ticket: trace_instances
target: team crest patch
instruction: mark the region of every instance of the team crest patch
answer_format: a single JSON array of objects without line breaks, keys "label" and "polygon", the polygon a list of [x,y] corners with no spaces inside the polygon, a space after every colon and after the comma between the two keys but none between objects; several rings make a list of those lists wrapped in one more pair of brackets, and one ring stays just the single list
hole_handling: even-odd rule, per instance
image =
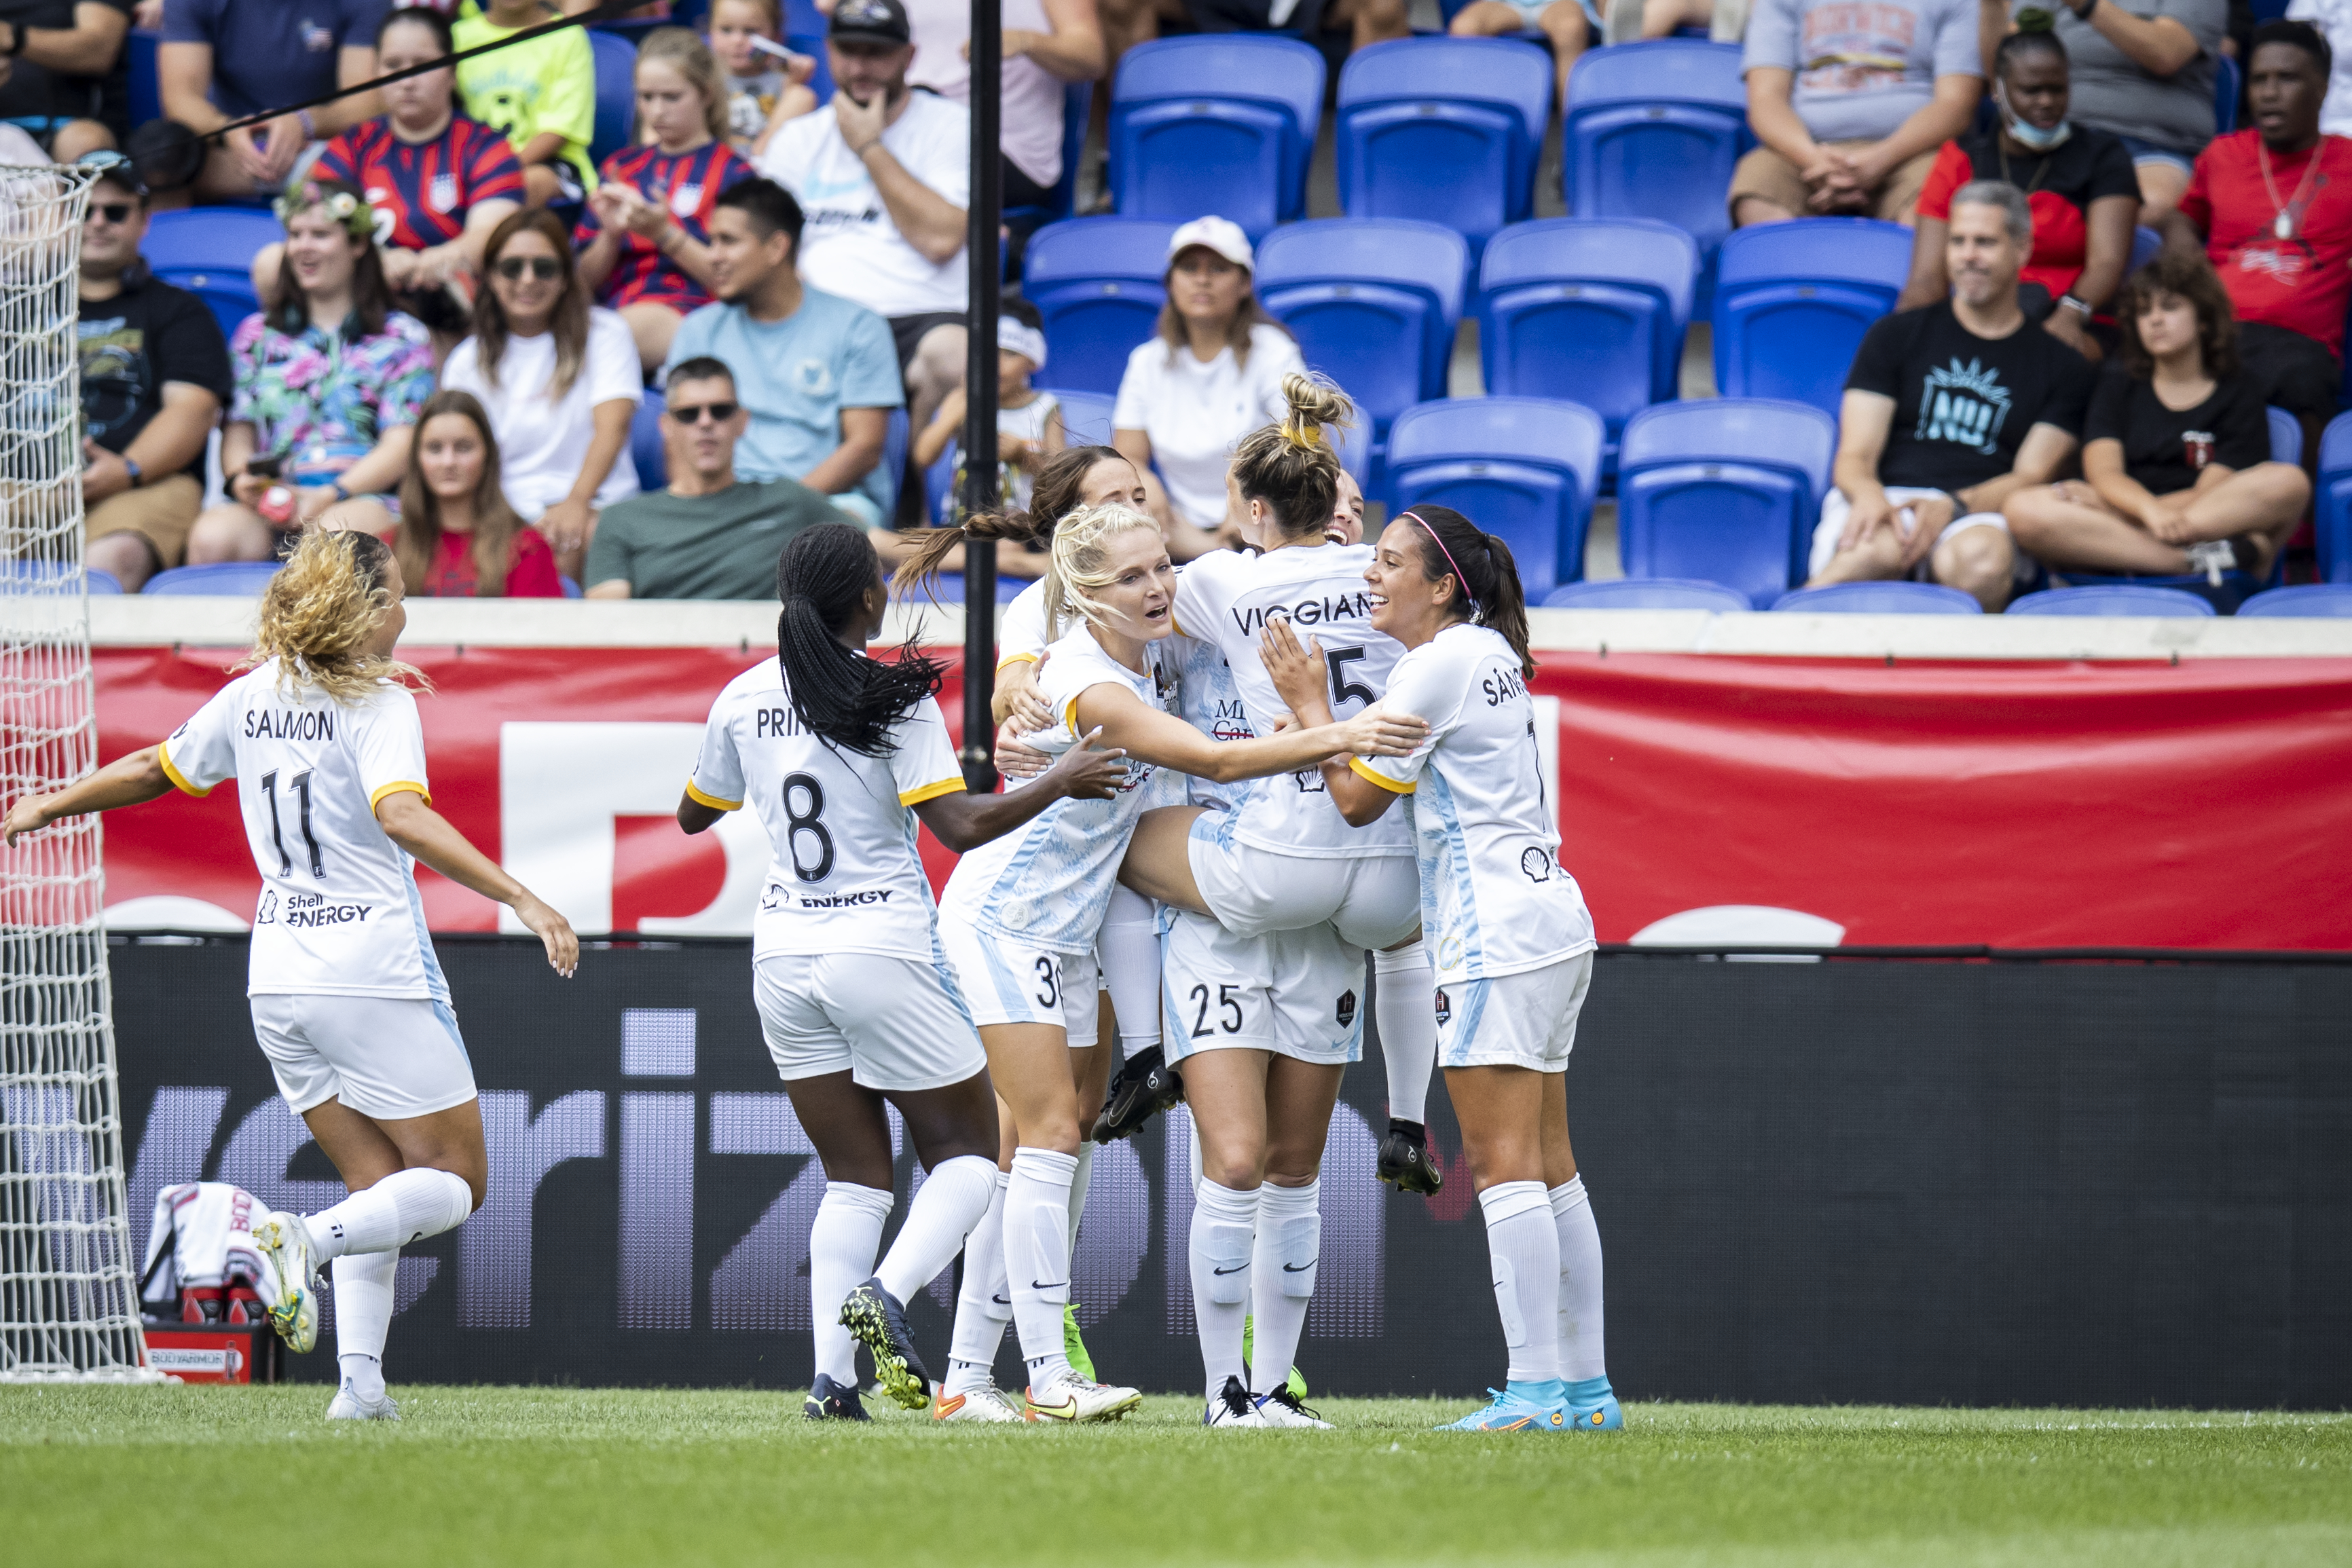
[{"label": "team crest patch", "polygon": [[255,920],[255,925],[270,924],[276,922],[278,898],[275,889],[265,889],[264,897],[257,910]]},{"label": "team crest patch", "polygon": [[427,203],[435,211],[446,214],[455,209],[458,200],[457,185],[455,174],[449,171],[435,174],[429,184],[426,197]]},{"label": "team crest patch", "polygon": [[811,397],[824,397],[831,395],[835,389],[831,369],[824,360],[812,358],[802,361],[793,369],[793,379],[799,391]]},{"label": "team crest patch", "polygon": [[690,217],[700,204],[704,186],[698,182],[679,184],[671,191],[668,204],[673,214],[680,218]]},{"label": "team crest patch", "polygon": [[1357,1009],[1357,996],[1350,988],[1339,998],[1336,1011],[1337,1023],[1342,1028],[1351,1027],[1355,1019]]},{"label": "team crest patch", "polygon": [[1441,1027],[1449,1021],[1451,1013],[1451,1002],[1448,995],[1444,989],[1438,989],[1434,996],[1435,1020]]}]

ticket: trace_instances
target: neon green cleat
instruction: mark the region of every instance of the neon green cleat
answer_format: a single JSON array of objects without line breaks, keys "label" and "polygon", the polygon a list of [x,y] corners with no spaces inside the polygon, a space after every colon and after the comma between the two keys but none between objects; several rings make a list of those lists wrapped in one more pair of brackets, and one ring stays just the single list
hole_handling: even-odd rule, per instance
[{"label": "neon green cleat", "polygon": [[[1294,1364],[1290,1369],[1286,1384],[1286,1388],[1295,1399],[1302,1401],[1307,1396],[1308,1386],[1302,1372]],[[1244,1364],[1251,1364],[1254,1336],[1254,1316],[1244,1316]]]},{"label": "neon green cleat", "polygon": [[1082,1338],[1075,1304],[1065,1304],[1065,1355],[1071,1366],[1081,1377],[1092,1382],[1096,1375],[1095,1368]]}]

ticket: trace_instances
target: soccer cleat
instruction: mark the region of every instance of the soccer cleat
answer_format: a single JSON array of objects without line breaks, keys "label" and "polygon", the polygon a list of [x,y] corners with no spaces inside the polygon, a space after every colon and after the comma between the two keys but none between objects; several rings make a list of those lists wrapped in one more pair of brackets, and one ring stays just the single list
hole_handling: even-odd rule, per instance
[{"label": "soccer cleat", "polygon": [[837,1419],[862,1422],[871,1421],[871,1417],[863,1408],[860,1393],[856,1385],[839,1384],[824,1374],[817,1374],[804,1403],[803,1416],[810,1420]]},{"label": "soccer cleat", "polygon": [[1456,1421],[1440,1426],[1433,1430],[1506,1432],[1530,1431],[1556,1432],[1567,1429],[1566,1406],[1559,1402],[1530,1398],[1518,1390],[1489,1390],[1490,1404]]},{"label": "soccer cleat", "polygon": [[1091,1131],[1093,1142],[1106,1144],[1132,1136],[1152,1115],[1173,1108],[1183,1099],[1181,1072],[1165,1063],[1161,1048],[1153,1045],[1123,1062],[1109,1086],[1106,1102]]},{"label": "soccer cleat", "polygon": [[252,1232],[257,1251],[274,1272],[277,1301],[268,1311],[270,1323],[285,1344],[299,1354],[314,1349],[318,1334],[318,1280],[309,1234],[299,1215],[275,1213],[260,1222]]},{"label": "soccer cleat", "polygon": [[1019,1424],[1027,1419],[1006,1396],[992,1384],[963,1394],[939,1393],[931,1409],[934,1421],[994,1424]]},{"label": "soccer cleat", "polygon": [[1376,1168],[1378,1179],[1392,1185],[1401,1192],[1432,1196],[1440,1190],[1444,1182],[1443,1171],[1429,1155],[1425,1124],[1391,1117],[1379,1151]]},{"label": "soccer cleat", "polygon": [[1094,1378],[1096,1370],[1082,1338],[1075,1303],[1066,1303],[1065,1311],[1065,1358],[1080,1375],[1090,1380]]},{"label": "soccer cleat", "polygon": [[1139,1406],[1143,1396],[1137,1389],[1099,1384],[1073,1373],[1041,1390],[1034,1387],[1026,1390],[1026,1420],[1074,1424],[1118,1420]]},{"label": "soccer cleat", "polygon": [[372,1402],[362,1401],[356,1394],[350,1380],[344,1379],[325,1415],[328,1420],[372,1420],[398,1421],[400,1417],[396,1404],[387,1393]]},{"label": "soccer cleat", "polygon": [[1585,1404],[1570,1401],[1567,1406],[1567,1430],[1585,1432],[1621,1431],[1624,1424],[1622,1412],[1613,1393],[1604,1394],[1594,1403]]},{"label": "soccer cleat", "polygon": [[1221,1390],[1205,1404],[1202,1426],[1211,1427],[1263,1429],[1271,1425],[1238,1376],[1229,1375]]},{"label": "soccer cleat", "polygon": [[[1289,1370],[1286,1384],[1288,1390],[1297,1399],[1303,1401],[1308,1394],[1308,1385],[1300,1369],[1294,1364]],[[1245,1364],[1251,1364],[1254,1349],[1254,1313],[1244,1317],[1244,1360]]]},{"label": "soccer cleat", "polygon": [[887,1396],[904,1409],[922,1411],[930,1404],[930,1379],[916,1351],[906,1324],[902,1305],[884,1288],[877,1275],[855,1289],[840,1309],[839,1322],[871,1353],[878,1379]]},{"label": "soccer cleat", "polygon": [[1286,1386],[1255,1399],[1255,1403],[1263,1423],[1269,1427],[1333,1429],[1332,1424],[1321,1419],[1318,1414],[1305,1406],[1297,1395]]}]

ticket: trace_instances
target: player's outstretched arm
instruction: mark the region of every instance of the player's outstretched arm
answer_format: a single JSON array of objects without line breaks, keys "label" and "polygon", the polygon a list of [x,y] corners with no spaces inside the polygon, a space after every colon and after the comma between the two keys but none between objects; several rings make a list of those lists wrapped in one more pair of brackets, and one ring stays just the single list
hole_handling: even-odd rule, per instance
[{"label": "player's outstretched arm", "polygon": [[521,923],[542,940],[551,967],[567,978],[575,972],[579,956],[579,942],[568,921],[483,854],[415,791],[404,789],[383,798],[374,811],[389,838],[418,861],[461,885],[513,908]]},{"label": "player's outstretched arm", "polygon": [[12,848],[21,837],[66,818],[148,802],[170,792],[173,787],[160,762],[158,747],[151,747],[120,758],[62,790],[45,796],[26,796],[10,807],[0,834]]},{"label": "player's outstretched arm", "polygon": [[1252,739],[1217,742],[1177,717],[1148,706],[1130,691],[1106,682],[1085,689],[1075,700],[1079,722],[1097,727],[1106,738],[1142,760],[1210,781],[1228,783],[1313,768],[1333,754],[1407,756],[1426,734],[1427,725],[1418,719],[1370,711],[1343,721]]},{"label": "player's outstretched arm", "polygon": [[[1261,638],[1261,659],[1270,679],[1301,726],[1318,726],[1332,721],[1320,642],[1312,639],[1303,647],[1286,620],[1269,620]],[[1320,765],[1329,799],[1350,826],[1366,826],[1384,814],[1398,796],[1352,771],[1345,758],[1328,758]]]},{"label": "player's outstretched arm", "polygon": [[1087,734],[1031,784],[1006,793],[976,796],[965,791],[952,791],[916,803],[912,809],[944,846],[961,854],[1024,825],[1054,802],[1063,799],[1109,800],[1126,780],[1125,751],[1099,747],[1100,729]]}]

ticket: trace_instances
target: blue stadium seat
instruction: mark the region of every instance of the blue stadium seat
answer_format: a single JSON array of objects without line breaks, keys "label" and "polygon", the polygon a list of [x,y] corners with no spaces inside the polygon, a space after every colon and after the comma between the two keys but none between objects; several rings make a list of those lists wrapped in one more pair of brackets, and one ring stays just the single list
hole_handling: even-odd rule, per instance
[{"label": "blue stadium seat", "polygon": [[2061,588],[2024,595],[2011,602],[2007,612],[2015,615],[2098,617],[2149,616],[2194,618],[2215,615],[2214,606],[2207,600],[2183,590],[2137,583],[2113,583],[2093,586]]},{"label": "blue stadium seat", "polygon": [[1781,595],[1770,607],[1775,612],[1858,614],[1981,614],[1981,606],[1975,598],[1958,590],[1936,584],[1898,580],[1843,582],[1814,588],[1800,588]]},{"label": "blue stadium seat", "polygon": [[124,591],[119,579],[110,572],[95,568],[87,570],[85,574],[88,593],[91,595],[121,595]]},{"label": "blue stadium seat", "polygon": [[[2242,618],[2352,618],[2352,584],[2314,583],[2273,589],[2247,599],[2235,612]],[[101,574],[93,572],[92,592],[99,591],[94,580]]]},{"label": "blue stadium seat", "polygon": [[1523,397],[1492,396],[1422,403],[1400,415],[1391,428],[1388,447],[1389,481],[1400,510],[1425,503],[1453,507],[1508,541],[1528,594],[1540,597],[1559,582],[1581,580],[1586,530],[1601,473],[1604,424],[1599,414],[1575,402]]},{"label": "blue stadium seat", "polygon": [[1293,331],[1308,366],[1328,375],[1349,394],[1372,423],[1376,441],[1406,407],[1447,395],[1447,368],[1462,311],[1469,256],[1463,236],[1437,225],[1401,219],[1345,218],[1305,222],[1278,228],[1257,247],[1255,284],[1263,306]]},{"label": "blue stadium seat", "polygon": [[2127,264],[2126,277],[2155,259],[2162,246],[2162,235],[2156,230],[2143,225],[2136,227],[2133,249]]},{"label": "blue stadium seat", "polygon": [[1306,176],[1321,111],[1326,69],[1321,53],[1296,38],[1228,32],[1161,39],[1134,47],[1118,61],[1113,90],[1108,150],[1115,204],[1122,215],[1184,220],[1214,214],[1235,221],[1255,241],[1279,222],[1304,215]]},{"label": "blue stadium seat", "polygon": [[804,34],[795,31],[787,34],[784,42],[789,48],[811,57],[814,62],[814,71],[807,84],[815,97],[819,107],[828,106],[834,94],[834,82],[831,77],[824,37],[821,27],[817,32]]},{"label": "blue stadium seat", "polygon": [[284,228],[269,212],[214,206],[154,213],[141,250],[156,277],[202,297],[227,337],[245,319],[261,308],[249,279],[252,262],[260,249],[284,240]]},{"label": "blue stadium seat", "polygon": [[1091,110],[1093,83],[1084,81],[1066,84],[1065,117],[1061,176],[1055,188],[1051,205],[1008,207],[1003,214],[1004,222],[1018,230],[1033,230],[1046,224],[1066,220],[1073,215],[1076,183]]},{"label": "blue stadium seat", "polygon": [[157,53],[162,36],[159,30],[133,28],[128,36],[127,80],[129,121],[133,129],[163,117]]},{"label": "blue stadium seat", "polygon": [[902,406],[891,411],[887,423],[885,444],[879,465],[885,493],[882,515],[886,524],[895,520],[896,506],[904,480],[911,442],[909,416],[906,408]]},{"label": "blue stadium seat", "polygon": [[1060,402],[1066,445],[1109,445],[1111,441],[1114,398],[1107,394],[1065,390],[1055,393]]},{"label": "blue stadium seat", "polygon": [[623,17],[589,25],[592,32],[607,32],[627,41],[634,49],[641,45],[646,35],[658,28],[681,25],[672,17]]},{"label": "blue stadium seat", "polygon": [[658,389],[647,389],[633,417],[630,451],[642,492],[658,492],[667,487],[667,466],[662,419],[666,407],[666,395]]},{"label": "blue stadium seat", "polygon": [[1913,231],[1898,224],[1859,218],[1810,218],[1739,229],[1724,241],[1713,308],[1715,370],[1718,389],[1724,396],[1782,398],[1808,402],[1835,415],[1855,350],[1871,324],[1890,311],[1908,275]]},{"label": "blue stadium seat", "polygon": [[1614,610],[1696,610],[1720,612],[1745,612],[1753,608],[1745,595],[1714,582],[1687,580],[1620,578],[1568,583],[1556,589],[1540,601],[1546,609]]},{"label": "blue stadium seat", "polygon": [[634,40],[591,27],[587,33],[593,57],[595,79],[595,105],[593,139],[589,152],[592,162],[600,167],[607,156],[629,144],[635,112],[634,73],[637,51]]},{"label": "blue stadium seat", "polygon": [[827,30],[828,16],[814,5],[813,0],[785,0],[784,19],[787,34],[805,34],[822,38]]},{"label": "blue stadium seat", "polygon": [[1716,256],[1729,229],[1727,197],[1734,164],[1755,142],[1748,128],[1739,46],[1664,38],[1587,51],[1571,69],[1563,116],[1562,192],[1568,212],[1581,217],[1650,218],[1675,225],[1696,241],[1710,286]]},{"label": "blue stadium seat", "polygon": [[1047,225],[1032,236],[1024,257],[1024,293],[1042,316],[1051,352],[1039,384],[1114,395],[1132,349],[1151,336],[1165,299],[1166,248],[1177,225],[1162,220],[1094,216]]},{"label": "blue stadium seat", "polygon": [[163,570],[148,579],[142,591],[147,595],[257,598],[282,564],[275,561],[216,563],[187,566]]},{"label": "blue stadium seat", "polygon": [[1444,37],[1408,38],[1375,44],[1350,55],[1339,77],[1335,132],[1340,206],[1351,216],[1416,219],[1445,225],[1462,234],[1475,256],[1497,229],[1532,215],[1534,177],[1550,112],[1553,74],[1548,53],[1511,39]]},{"label": "blue stadium seat", "polygon": [[1489,242],[1480,271],[1480,347],[1486,390],[1493,394],[1573,399],[1601,413],[1608,425],[1611,457],[1625,420],[1645,406],[1674,399],[1700,259],[1690,235],[1664,223],[1637,219],[1562,218],[1511,225]]},{"label": "blue stadium seat", "polygon": [[560,574],[559,580],[562,598],[572,600],[584,598],[584,592],[580,584],[572,579]]},{"label": "blue stadium seat", "polygon": [[1759,400],[1719,399],[1660,404],[1634,415],[1622,432],[1617,480],[1619,551],[1629,577],[1704,580],[1722,584],[1763,608],[1803,579],[1810,540],[1828,484],[1838,435],[1834,420],[1810,405]]},{"label": "blue stadium seat", "polygon": [[0,575],[27,592],[70,592],[84,589],[91,595],[121,595],[123,591],[120,580],[100,569],[85,569],[61,562],[21,559],[0,561]]},{"label": "blue stadium seat", "polygon": [[2236,61],[2226,55],[2217,55],[2215,58],[2214,96],[2215,135],[2230,135],[2236,128],[2236,116],[2241,95],[2242,75]]},{"label": "blue stadium seat", "polygon": [[[904,596],[917,603],[928,602],[933,595],[941,604],[961,604],[965,599],[963,573],[959,572],[940,572],[936,579],[936,587],[928,592],[920,588]],[[1000,574],[996,580],[996,601],[1000,605],[1009,603],[1029,586],[1033,579]]]},{"label": "blue stadium seat", "polygon": [[2314,518],[2319,580],[2332,583],[2352,583],[2352,414],[2340,414],[2327,425],[2321,439]]}]

